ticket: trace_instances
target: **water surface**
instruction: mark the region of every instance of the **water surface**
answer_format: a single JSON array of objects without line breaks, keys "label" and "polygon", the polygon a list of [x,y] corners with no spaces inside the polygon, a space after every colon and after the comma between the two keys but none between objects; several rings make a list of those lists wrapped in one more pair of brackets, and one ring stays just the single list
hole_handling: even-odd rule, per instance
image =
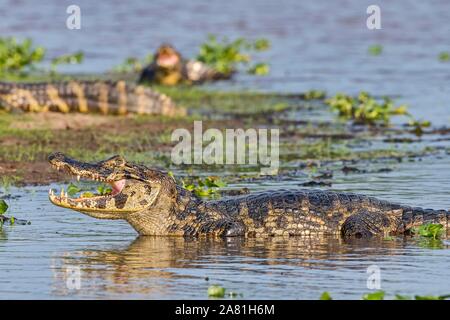
[{"label": "water surface", "polygon": [[[22,1],[0,0],[0,30],[2,36],[30,37],[48,49],[49,57],[80,50],[86,53],[86,63],[62,69],[72,72],[105,72],[129,56],[143,57],[163,42],[172,42],[187,56],[193,56],[208,32],[233,37],[242,36],[250,38],[267,37],[272,43],[272,50],[261,55],[271,63],[271,74],[263,79],[240,74],[234,81],[212,86],[222,89],[252,88],[264,91],[299,92],[311,89],[324,89],[331,94],[341,91],[352,94],[364,89],[375,95],[391,95],[408,104],[415,117],[431,120],[435,126],[449,125],[450,64],[438,62],[437,55],[442,51],[450,51],[450,2],[442,0],[426,1],[377,1],[382,10],[382,30],[370,31],[365,27],[366,9],[372,1],[243,1],[239,0],[219,1],[76,1],[82,10],[82,30],[72,31],[65,28],[66,7],[74,1]],[[323,291],[329,291],[335,298],[359,298],[367,291],[367,266],[376,265],[381,269],[381,288],[389,294],[448,294],[450,290],[450,252],[446,241],[436,249],[429,249],[421,240],[397,238],[393,241],[346,242],[333,238],[311,239],[192,240],[173,238],[138,237],[125,222],[96,220],[51,205],[47,198],[48,186],[9,189],[11,212],[18,217],[33,221],[30,226],[4,226],[0,234],[0,299],[120,298],[172,299],[179,298],[206,298],[207,287],[214,282],[241,294],[244,298],[279,299],[317,299]],[[335,175],[332,187],[337,190],[354,191],[408,204],[439,209],[449,208],[450,164],[448,155],[444,152],[439,156],[377,165],[393,168],[391,172],[376,172],[377,164],[366,164],[374,173],[365,174]],[[229,187],[248,187],[253,191],[284,187],[295,188],[306,179],[304,175],[281,181],[275,180],[234,184]],[[70,270],[81,270],[80,290],[69,289]],[[374,57],[367,54],[367,47],[378,43],[384,47],[382,56]],[[424,137],[421,146],[434,143]],[[447,141],[440,142],[444,148],[449,146]]]}]

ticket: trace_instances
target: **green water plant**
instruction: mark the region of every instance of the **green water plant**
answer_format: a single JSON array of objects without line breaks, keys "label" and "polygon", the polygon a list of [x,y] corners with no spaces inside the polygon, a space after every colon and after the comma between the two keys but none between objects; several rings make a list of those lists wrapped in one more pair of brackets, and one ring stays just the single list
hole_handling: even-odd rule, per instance
[{"label": "green water plant", "polygon": [[226,289],[218,285],[213,285],[209,287],[207,293],[208,293],[208,297],[221,298],[223,298],[225,295]]},{"label": "green water plant", "polygon": [[214,195],[218,195],[219,188],[223,188],[227,184],[218,177],[214,176],[210,176],[203,179],[199,178],[193,181],[185,181],[183,178],[181,181],[182,187],[192,192],[200,197],[208,197]]},{"label": "green water plant", "polygon": [[[9,207],[4,199],[0,199],[0,216],[4,215],[7,211]],[[15,219],[12,215],[9,219],[10,225],[14,225],[15,221]],[[0,219],[0,227],[4,226],[3,225],[3,219]]]},{"label": "green water plant", "polygon": [[142,71],[145,67],[153,62],[154,58],[153,54],[150,53],[143,58],[142,59],[134,57],[129,57],[125,59],[122,63],[114,67],[112,71],[115,73],[127,73],[138,72]]},{"label": "green water plant", "polygon": [[414,119],[415,118],[410,117],[410,119],[408,123],[407,122],[407,126],[412,127],[412,131],[418,136],[420,136],[424,133],[424,129],[427,128],[429,128],[431,126],[431,122],[426,120],[423,121]]},{"label": "green water plant", "polygon": [[407,106],[403,105],[395,106],[392,99],[388,97],[384,97],[381,99],[376,99],[368,93],[363,91],[359,93],[356,97],[354,97],[341,93],[336,94],[335,96],[325,100],[325,103],[330,106],[333,111],[337,111],[340,116],[346,119],[350,119],[359,124],[375,124],[379,123],[386,124],[390,122],[392,116],[399,115],[409,115]]},{"label": "green water plant", "polygon": [[64,64],[79,64],[83,62],[84,58],[84,53],[81,51],[71,54],[66,54],[53,58],[51,62],[50,68],[52,73],[56,73],[57,69],[58,66]]},{"label": "green water plant", "polygon": [[253,42],[240,37],[232,41],[224,37],[220,42],[215,35],[209,35],[207,39],[200,47],[200,49],[196,59],[209,65],[218,71],[224,74],[229,75],[235,72],[241,67],[243,66],[247,68],[247,72],[256,75],[266,75],[269,71],[269,67],[267,63],[261,62],[251,65],[252,59],[251,53],[264,51],[270,49],[270,42],[266,39],[258,39]]},{"label": "green water plant", "polygon": [[417,228],[414,228],[413,231],[414,233],[419,235],[422,237],[431,238],[435,240],[440,238],[442,235],[444,231],[444,227],[442,224],[426,223],[428,224],[424,224]]},{"label": "green water plant", "polygon": [[22,41],[18,41],[16,38],[10,37],[4,38],[0,37],[0,74],[12,72],[16,72],[29,71],[35,68],[36,64],[42,61],[45,55],[45,49],[40,46],[34,47],[31,39],[26,39]]},{"label": "green water plant", "polygon": [[383,47],[381,45],[377,44],[376,44],[368,47],[368,53],[371,55],[376,56],[381,55],[381,54],[383,51]]},{"label": "green water plant", "polygon": [[[28,38],[20,41],[13,37],[5,37],[7,38],[0,37],[0,75],[18,74],[26,75],[29,73],[38,69],[38,64],[44,60],[46,52],[45,48],[41,46],[34,46],[32,40]],[[82,62],[84,58],[84,53],[80,51],[72,54],[65,54],[52,59],[50,65],[50,73],[54,75],[58,66],[64,64],[77,64]]]},{"label": "green water plant", "polygon": [[2,215],[8,210],[8,206],[5,200],[1,199],[0,202],[0,215]]},{"label": "green water plant", "polygon": [[[440,296],[427,295],[421,296],[423,295],[416,295],[413,297],[405,295],[397,294],[396,293],[393,299],[394,300],[445,300],[450,299],[450,295],[438,295]],[[367,293],[362,296],[362,300],[384,300],[386,295],[385,291],[381,290],[370,293]],[[333,300],[331,296],[328,292],[323,292],[320,298],[320,300]]]},{"label": "green water plant", "polygon": [[304,100],[316,100],[325,99],[326,97],[326,92],[322,90],[316,90],[312,89],[314,90],[309,90],[305,92],[300,94],[300,97]]},{"label": "green water plant", "polygon": [[[90,197],[94,197],[95,195],[94,193],[83,187],[77,185],[73,183],[70,183],[67,189],[67,194],[72,197],[73,197],[80,193],[80,192],[84,192],[80,195],[85,198]],[[106,195],[111,193],[112,192],[112,188],[108,185],[104,184],[101,184],[97,186],[96,190],[98,195]]]},{"label": "green water plant", "polygon": [[371,293],[367,293],[363,295],[362,299],[365,300],[384,300],[385,294],[385,292],[380,290],[381,291],[376,291]]},{"label": "green water plant", "polygon": [[326,291],[322,293],[320,297],[320,300],[333,300],[330,294],[328,294],[330,293]]},{"label": "green water plant", "polygon": [[442,62],[446,62],[450,61],[450,52],[442,52],[438,55],[438,59]]}]

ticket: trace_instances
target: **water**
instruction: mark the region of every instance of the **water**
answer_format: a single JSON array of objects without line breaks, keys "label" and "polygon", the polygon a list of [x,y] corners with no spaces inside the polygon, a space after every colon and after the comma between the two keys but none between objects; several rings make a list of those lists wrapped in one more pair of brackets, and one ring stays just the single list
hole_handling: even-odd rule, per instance
[{"label": "water", "polygon": [[[423,240],[397,238],[393,241],[376,240],[347,242],[337,238],[323,238],[200,240],[176,238],[138,237],[126,222],[97,220],[52,205],[47,198],[48,187],[11,188],[10,209],[16,216],[33,221],[29,226],[5,226],[0,236],[0,286],[1,298],[38,298],[69,298],[82,299],[89,298],[204,299],[210,284],[217,283],[248,298],[263,299],[317,299],[323,291],[330,291],[335,298],[358,298],[370,291],[367,287],[367,268],[373,264],[381,268],[381,288],[389,294],[444,294],[450,291],[450,258],[449,243],[446,239],[436,250],[424,246]],[[360,192],[413,205],[437,208],[448,208],[448,190],[441,188],[450,180],[450,165],[448,160],[428,157],[419,162],[398,165],[395,173],[337,176],[333,189]],[[270,182],[250,186],[254,191],[273,188],[294,187],[302,179],[286,182]],[[73,270],[79,270],[81,277],[80,290],[69,289]],[[242,187],[247,185],[241,183],[229,187]],[[435,169],[421,170],[417,175],[418,167]],[[51,188],[61,188],[53,184]]]},{"label": "water", "polygon": [[[217,1],[97,1],[77,0],[82,10],[82,30],[72,31],[65,28],[66,7],[74,1],[14,1],[0,0],[0,31],[2,36],[30,37],[48,49],[49,57],[79,50],[86,52],[85,64],[64,69],[70,72],[105,72],[129,56],[143,56],[163,42],[173,42],[186,56],[193,56],[208,32],[233,37],[242,36],[250,38],[267,37],[273,44],[272,50],[260,56],[271,62],[271,74],[263,79],[240,75],[234,81],[213,85],[223,89],[250,88],[265,91],[299,92],[314,88],[327,90],[330,94],[340,91],[351,93],[366,90],[376,95],[391,95],[408,104],[415,117],[431,120],[435,126],[449,125],[450,64],[437,61],[438,52],[450,50],[450,5],[448,1],[377,1],[382,10],[382,30],[370,31],[365,28],[366,10],[371,1],[272,1],[246,2],[241,0]],[[96,220],[51,205],[47,198],[48,187],[29,187],[21,189],[12,188],[9,203],[15,216],[33,221],[30,226],[5,226],[0,233],[0,299],[47,298],[163,298],[206,298],[207,286],[217,283],[248,298],[275,299],[317,299],[323,291],[329,291],[335,298],[359,298],[367,291],[367,266],[376,265],[381,268],[381,288],[389,294],[444,294],[450,292],[450,252],[446,241],[439,250],[427,248],[418,240],[347,242],[334,238],[208,241],[164,238],[139,238],[125,222]],[[389,164],[393,172],[364,174],[336,175],[333,180],[333,189],[359,192],[409,204],[439,209],[449,207],[450,163],[446,154],[440,157],[428,157],[420,161]],[[283,187],[297,188],[304,176],[284,181],[264,181],[252,184],[240,183],[230,187],[250,187],[253,191]],[[81,274],[80,290],[70,290],[71,270]],[[369,56],[366,49],[373,44],[383,44],[383,54],[377,57]]]},{"label": "water", "polygon": [[[162,0],[146,1],[98,1],[78,0],[82,15],[81,30],[70,30],[66,28],[66,7],[75,3],[70,0],[45,0],[36,5],[35,1],[0,0],[0,32],[2,36],[30,37],[47,48],[49,58],[65,53],[83,50],[86,55],[84,63],[66,69],[73,72],[103,72],[122,62],[129,56],[143,57],[163,42],[173,43],[185,56],[193,57],[208,33],[232,37],[241,36],[252,39],[266,36],[272,43],[272,49],[259,57],[271,63],[270,76],[258,78],[240,74],[233,83],[219,84],[219,87],[246,88],[274,91],[298,92],[310,89],[325,89],[331,94],[340,91],[354,94],[362,89],[374,94],[400,96],[402,102],[408,103],[417,118],[429,119],[435,123],[448,125],[450,121],[448,98],[450,94],[450,63],[439,63],[437,56],[441,51],[450,51],[450,2],[443,0],[428,1],[420,3],[414,0],[393,2],[386,0],[376,1],[381,8],[382,30],[368,30],[366,26],[366,8],[374,2],[368,0],[312,1],[285,0],[279,1],[252,1],[232,0],[166,1]],[[383,45],[383,54],[374,57],[367,54],[368,47],[374,44]]]}]

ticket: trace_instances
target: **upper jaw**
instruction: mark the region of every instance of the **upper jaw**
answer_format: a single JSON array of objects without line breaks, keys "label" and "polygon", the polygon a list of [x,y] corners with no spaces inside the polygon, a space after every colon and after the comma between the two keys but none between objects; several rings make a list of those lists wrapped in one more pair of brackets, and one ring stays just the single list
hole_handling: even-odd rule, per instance
[{"label": "upper jaw", "polygon": [[53,168],[59,171],[62,170],[66,173],[77,178],[78,182],[81,178],[85,179],[104,182],[113,182],[121,179],[119,178],[111,179],[112,170],[99,166],[99,165],[81,162],[70,158],[59,152],[49,155],[49,161]]}]

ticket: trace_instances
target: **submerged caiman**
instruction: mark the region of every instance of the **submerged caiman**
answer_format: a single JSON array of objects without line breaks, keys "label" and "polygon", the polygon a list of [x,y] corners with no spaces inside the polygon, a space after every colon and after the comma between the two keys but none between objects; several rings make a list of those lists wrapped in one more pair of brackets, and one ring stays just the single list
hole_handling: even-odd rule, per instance
[{"label": "submerged caiman", "polygon": [[175,105],[171,98],[152,89],[141,85],[128,84],[123,81],[69,81],[65,82],[22,83],[6,82],[0,82],[0,107],[8,111],[41,112],[54,111],[66,113],[71,112],[111,114],[122,115],[129,113],[145,114],[178,115],[185,115],[185,110]]},{"label": "submerged caiman", "polygon": [[56,205],[75,210],[99,219],[125,219],[140,235],[177,236],[242,236],[253,237],[282,235],[287,236],[322,234],[341,234],[346,237],[367,237],[380,235],[409,233],[412,228],[429,222],[442,224],[445,228],[449,227],[450,212],[445,210],[436,210],[411,207],[393,203],[362,195],[315,190],[278,190],[208,201],[200,199],[190,192],[177,185],[172,177],[161,171],[130,163],[119,155],[94,164],[76,161],[59,152],[49,155],[49,161],[53,167],[81,179],[87,179],[109,183],[113,191],[106,195],[96,195],[88,197],[71,198],[62,189],[61,194],[56,195],[53,190],[49,190],[50,201]]}]

